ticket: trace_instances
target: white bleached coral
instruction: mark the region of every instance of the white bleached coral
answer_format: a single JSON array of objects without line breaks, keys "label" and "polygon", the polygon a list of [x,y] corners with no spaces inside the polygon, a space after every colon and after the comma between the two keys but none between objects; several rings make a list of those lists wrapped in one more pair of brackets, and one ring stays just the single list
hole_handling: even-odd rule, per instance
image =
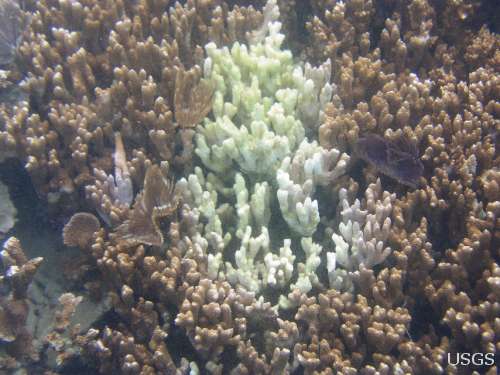
[{"label": "white bleached coral", "polygon": [[97,167],[93,170],[95,180],[94,184],[86,186],[86,192],[87,198],[94,204],[99,215],[103,221],[112,226],[122,221],[120,215],[128,211],[134,199],[133,187],[131,177],[127,163],[127,158],[121,134],[117,131],[114,136],[115,138],[115,150],[113,154],[114,170],[114,175],[108,175],[104,170]]},{"label": "white bleached coral", "polygon": [[254,186],[253,193],[249,195],[244,178],[239,172],[235,177],[234,191],[236,196],[236,208],[238,219],[238,226],[236,234],[241,239],[248,225],[258,228],[269,225],[270,216],[270,188],[267,182],[257,183]]},{"label": "white bleached coral", "polygon": [[324,120],[324,109],[327,103],[331,101],[333,94],[336,90],[336,86],[330,83],[331,69],[331,62],[329,58],[320,67],[314,67],[308,63],[305,64],[303,72],[301,67],[297,67],[293,73],[294,82],[300,94],[298,101],[298,110],[299,116],[304,126],[309,129],[316,131],[319,126]]},{"label": "white bleached coral", "polygon": [[7,186],[0,182],[0,239],[14,226],[16,219],[16,214],[17,212],[12,202],[11,202]]},{"label": "white bleached coral", "polygon": [[314,134],[321,119],[325,104],[331,100],[336,88],[330,84],[331,60],[318,67],[296,64],[290,51],[281,48],[284,37],[280,32],[276,2],[271,0],[265,8],[264,25],[256,32],[249,36],[250,45],[235,43],[230,47],[218,48],[213,42],[205,46],[207,57],[204,64],[204,76],[214,87],[212,112],[196,129],[196,152],[204,169],[197,167],[194,173],[178,182],[177,188],[183,199],[183,218],[188,224],[193,247],[201,255],[206,257],[208,274],[211,279],[228,280],[234,287],[241,287],[259,296],[272,288],[283,294],[279,301],[280,307],[290,307],[292,302],[285,296],[291,291],[309,292],[315,287],[322,287],[318,274],[324,257],[322,244],[314,242],[320,218],[317,189],[333,185],[346,170],[350,157],[336,149],[326,150],[315,141],[306,140],[306,128]]},{"label": "white bleached coral", "polygon": [[176,190],[180,195],[184,203],[182,210],[184,219],[188,221],[194,248],[201,257],[207,257],[207,264],[209,276],[213,279],[216,278],[223,264],[222,255],[225,248],[232,238],[231,233],[223,231],[223,217],[229,215],[230,207],[226,204],[218,204],[218,194],[232,193],[232,189],[225,189],[221,186],[221,182],[211,173],[206,178],[200,168],[196,167],[194,173],[185,178],[180,179],[176,186]]},{"label": "white bleached coral", "polygon": [[293,266],[295,258],[290,247],[292,241],[285,239],[283,245],[276,255],[271,251],[269,233],[266,227],[261,227],[261,233],[257,236],[252,236],[252,231],[251,227],[247,226],[239,249],[235,253],[235,258],[236,268],[230,262],[226,262],[226,275],[229,281],[234,284],[240,284],[248,290],[254,292],[260,292],[263,286],[277,287],[281,288],[289,282],[293,272]]},{"label": "white bleached coral", "polygon": [[383,262],[391,252],[391,248],[387,246],[386,242],[390,232],[392,207],[396,196],[381,189],[380,180],[369,185],[365,193],[365,198],[362,203],[357,199],[350,205],[345,188],[340,190],[339,196],[343,209],[341,213],[342,219],[337,230],[341,234],[334,233],[331,238],[335,244],[335,251],[327,253],[327,266],[331,287],[340,287],[339,283],[345,284],[347,273],[357,271],[361,266],[370,268]]},{"label": "white bleached coral", "polygon": [[283,217],[294,232],[304,236],[311,236],[315,231],[320,219],[317,201],[312,198],[317,185],[325,186],[331,183],[344,173],[349,159],[348,155],[335,149],[327,150],[318,145],[316,141],[310,142],[304,139],[292,157],[288,156],[283,161],[276,175],[278,186],[277,195]]},{"label": "white bleached coral", "polygon": [[259,33],[251,38],[252,43],[248,46],[236,42],[231,48],[218,48],[213,42],[205,46],[207,57],[204,66],[204,76],[212,82],[215,89],[213,96],[213,120],[208,116],[198,128],[195,151],[206,167],[217,173],[232,173],[235,165],[248,175],[266,179],[272,178],[281,161],[296,149],[305,136],[305,130],[302,121],[317,122],[325,104],[331,98],[332,88],[328,82],[331,67],[329,61],[316,70],[307,65],[305,69],[294,63],[291,51],[280,48],[285,36],[280,33],[281,23],[276,21],[278,9],[272,0],[265,9],[266,14],[264,24]]}]

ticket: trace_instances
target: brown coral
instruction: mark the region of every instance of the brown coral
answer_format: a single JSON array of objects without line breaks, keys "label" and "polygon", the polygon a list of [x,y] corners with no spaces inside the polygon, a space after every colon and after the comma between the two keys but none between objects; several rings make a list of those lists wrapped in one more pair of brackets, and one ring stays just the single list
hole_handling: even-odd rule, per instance
[{"label": "brown coral", "polygon": [[176,91],[174,97],[175,118],[178,124],[184,128],[194,127],[211,111],[213,90],[210,83],[205,80],[199,78],[200,74],[199,69],[191,72],[187,72],[178,68],[176,75]]},{"label": "brown coral", "polygon": [[148,168],[144,183],[144,190],[137,196],[133,207],[129,214],[130,218],[118,227],[115,234],[119,240],[132,244],[141,243],[159,246],[163,243],[163,236],[160,223],[163,220],[169,220],[175,217],[176,212],[179,202],[174,193],[174,186],[166,175],[168,171],[168,165],[163,164],[162,167],[154,165]]},{"label": "brown coral", "polygon": [[30,308],[28,303],[27,292],[28,288],[33,279],[38,268],[44,259],[40,257],[28,260],[24,252],[18,239],[14,237],[10,237],[4,244],[1,254],[1,260],[3,271],[0,277],[0,285],[7,290],[7,295],[0,296],[0,336],[2,339],[2,349],[6,349],[7,357],[2,360],[0,364],[0,369],[8,370],[12,366],[21,364],[38,359],[38,354],[34,349],[32,341],[32,332],[28,331],[27,324],[28,315]]},{"label": "brown coral", "polygon": [[77,213],[71,217],[70,221],[66,224],[63,230],[63,240],[65,245],[70,246],[77,246],[81,248],[86,248],[89,244],[95,232],[100,229],[100,224],[97,218],[93,215],[89,213]]},{"label": "brown coral", "polygon": [[[183,373],[198,366],[169,352],[168,342],[183,336],[199,355],[198,364],[214,374],[292,373],[323,374],[459,373],[465,369],[447,363],[447,354],[466,351],[498,352],[500,209],[498,139],[500,109],[498,35],[486,26],[485,2],[413,0],[406,2],[358,0],[343,3],[333,0],[293,1],[279,1],[286,31],[298,33],[304,8],[310,13],[306,47],[297,40],[288,41],[312,60],[331,59],[335,96],[328,105],[318,134],[322,146],[352,153],[358,138],[372,132],[392,142],[402,136],[417,142],[424,167],[422,185],[414,190],[382,178],[384,189],[397,193],[391,218],[393,225],[388,241],[393,253],[373,270],[362,267],[353,274],[354,291],[342,292],[319,286],[306,297],[296,290],[289,295],[295,307],[287,311],[273,308],[271,303],[223,280],[210,280],[207,239],[199,237],[197,216],[175,215],[179,205],[162,162],[167,160],[177,173],[190,165],[194,127],[206,115],[211,103],[211,90],[200,77],[203,47],[210,40],[221,46],[242,39],[262,23],[262,14],[249,7],[233,7],[219,0],[189,1],[182,5],[159,0],[106,2],[45,0],[31,5],[38,10],[20,52],[21,67],[28,77],[24,84],[30,100],[1,111],[0,132],[1,158],[16,156],[24,161],[39,192],[55,203],[65,195],[75,198],[67,208],[71,213],[84,203],[82,191],[106,225],[101,228],[94,216],[83,240],[68,237],[68,242],[82,245],[101,278],[93,283],[109,293],[119,323],[82,333],[76,340],[84,358],[93,358],[99,373]],[[362,171],[339,181],[351,194],[379,178],[376,169],[353,159],[350,167],[361,166]],[[127,192],[138,192],[134,205],[117,192],[125,185]],[[31,277],[17,279],[21,298]],[[15,337],[12,326],[4,334],[7,341]],[[497,372],[495,365],[487,370],[475,367],[467,370]],[[11,310],[24,317],[23,304]],[[274,302],[277,296],[264,296]],[[236,353],[234,362],[226,360]]]},{"label": "brown coral", "polygon": [[5,145],[9,155],[15,155],[25,162],[39,192],[53,203],[64,202],[66,211],[76,211],[83,202],[80,187],[92,185],[99,177],[93,175],[96,169],[109,174],[114,132],[120,132],[127,156],[143,153],[146,158],[156,163],[166,159],[177,167],[189,166],[192,149],[192,127],[204,117],[211,105],[211,88],[199,76],[204,45],[209,41],[228,43],[237,39],[244,39],[245,33],[260,22],[261,14],[253,9],[237,7],[233,10],[218,0],[199,2],[191,1],[171,7],[164,1],[132,1],[96,3],[90,0],[71,2],[46,1],[28,2],[28,7],[33,11],[31,24],[19,49],[20,67],[28,78],[22,83],[30,98],[29,102],[19,103],[17,111],[6,113],[0,129],[0,142]]}]

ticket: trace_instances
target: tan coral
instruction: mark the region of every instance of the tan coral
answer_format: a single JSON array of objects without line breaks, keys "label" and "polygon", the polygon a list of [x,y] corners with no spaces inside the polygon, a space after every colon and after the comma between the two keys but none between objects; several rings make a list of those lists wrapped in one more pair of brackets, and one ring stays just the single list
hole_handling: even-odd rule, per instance
[{"label": "tan coral", "polygon": [[[188,76],[198,76],[203,56],[203,46],[211,40],[221,43],[243,40],[246,32],[261,22],[262,13],[252,8],[237,7],[232,9],[217,0],[199,2],[191,1],[171,7],[164,1],[125,1],[118,3],[94,3],[88,0],[54,2],[49,1],[27,2],[33,12],[26,36],[19,48],[19,65],[27,78],[22,84],[33,100],[29,103],[21,103],[22,111],[7,112],[0,124],[0,144],[5,146],[0,157],[15,156],[25,162],[38,191],[52,203],[69,204],[67,211],[75,211],[82,202],[80,188],[95,184],[100,169],[108,176],[111,170],[110,158],[114,132],[121,132],[127,155],[143,153],[147,159],[157,162],[167,160],[179,167],[189,164],[192,156],[192,130],[179,128],[174,121],[174,114],[181,127],[191,127],[205,115],[211,103],[209,86]],[[185,96],[188,87],[197,88],[195,97]],[[193,112],[191,106],[200,104],[199,109]],[[176,146],[182,154],[176,158]],[[103,204],[99,196],[95,204]]]},{"label": "tan coral", "polygon": [[19,366],[38,359],[38,353],[34,350],[32,333],[28,330],[27,321],[30,308],[28,301],[27,294],[28,288],[33,279],[38,268],[43,260],[41,257],[30,259],[27,258],[18,239],[14,237],[10,237],[3,245],[3,249],[1,253],[1,259],[3,271],[0,277],[0,285],[5,289],[6,293],[0,297],[0,333],[3,343],[2,345],[7,352],[8,363],[1,363],[0,368],[5,369],[9,366]]},{"label": "tan coral", "polygon": [[5,241],[1,256],[2,263],[6,270],[5,274],[1,276],[0,281],[5,284],[8,284],[12,292],[13,298],[18,299],[26,298],[27,293],[27,289],[43,259],[42,257],[39,257],[28,260],[25,255],[18,238],[11,237]]},{"label": "tan coral", "polygon": [[[127,332],[123,332],[106,327],[101,331],[94,329],[89,330],[86,334],[78,337],[77,341],[87,355],[91,356],[96,360],[100,372],[110,372],[135,373],[139,372],[148,373],[153,373],[162,372],[174,374],[181,374],[187,370],[189,363],[184,358],[181,362],[181,366],[177,367],[167,350],[164,341],[163,341],[167,334],[158,327],[154,332],[152,337],[147,345],[136,342],[133,336]],[[152,352],[148,351],[148,345]]]},{"label": "tan coral", "polygon": [[197,350],[206,357],[216,357],[221,354],[224,349],[227,345],[236,346],[240,339],[240,335],[245,333],[246,325],[241,325],[235,324],[235,319],[243,313],[244,303],[250,304],[251,300],[246,299],[235,293],[228,283],[217,284],[208,279],[200,280],[200,285],[189,288],[186,292],[186,298],[183,302],[179,313],[176,319],[176,324],[186,329],[191,341]]}]

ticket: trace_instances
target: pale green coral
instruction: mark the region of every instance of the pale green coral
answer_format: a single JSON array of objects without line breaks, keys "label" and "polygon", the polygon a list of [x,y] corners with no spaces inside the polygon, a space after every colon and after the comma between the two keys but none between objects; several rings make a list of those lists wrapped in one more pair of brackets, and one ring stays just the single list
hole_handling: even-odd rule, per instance
[{"label": "pale green coral", "polygon": [[279,32],[281,26],[279,22],[274,22],[268,25],[269,34],[260,42],[249,46],[236,43],[230,48],[218,48],[212,43],[206,46],[207,57],[204,69],[206,78],[214,82],[213,119],[206,118],[196,137],[197,147],[195,151],[206,167],[218,173],[231,172],[236,167],[251,175],[271,177],[283,159],[296,149],[305,136],[305,132],[301,117],[316,121],[327,97],[331,94],[330,84],[323,79],[312,80],[305,76],[302,69],[294,63],[291,51],[280,49],[284,37]]},{"label": "pale green coral", "polygon": [[245,230],[250,225],[257,228],[263,227],[267,227],[270,219],[270,189],[267,182],[257,183],[254,186],[254,191],[249,200],[249,193],[246,187],[245,181],[242,175],[238,173],[235,177],[234,190],[236,197],[236,206],[238,221],[236,235],[241,239]]},{"label": "pale green coral", "polygon": [[296,258],[291,249],[291,239],[285,239],[283,245],[279,250],[279,254],[269,253],[264,257],[265,267],[263,268],[264,272],[263,279],[269,286],[283,288],[290,280],[292,276],[294,260]]},{"label": "pale green coral", "polygon": [[[305,254],[305,262],[297,264],[298,274],[297,281],[290,286],[290,290],[297,290],[304,294],[309,292],[314,286],[321,286],[317,273],[317,270],[321,263],[320,255],[323,249],[321,245],[313,242],[312,238],[308,237],[303,237],[301,241],[301,246]],[[293,306],[293,302],[283,295],[281,295],[279,301],[280,308],[289,308]]]},{"label": "pale green coral", "polygon": [[195,170],[195,174],[190,175],[187,180],[183,178],[178,183],[178,187],[183,193],[183,201],[189,204],[202,214],[206,218],[208,223],[205,228],[205,232],[214,232],[222,236],[223,232],[222,227],[222,223],[219,216],[220,207],[218,207],[217,200],[218,196],[213,184],[207,181],[206,180],[201,170],[198,166]]},{"label": "pale green coral", "polygon": [[193,247],[206,256],[208,277],[222,279],[260,295],[271,287],[280,292],[279,305],[284,308],[293,305],[286,295],[294,289],[306,294],[314,287],[322,287],[318,277],[323,248],[313,240],[320,222],[320,213],[316,192],[318,186],[329,186],[345,172],[349,157],[334,149],[328,150],[305,138],[305,126],[311,132],[316,131],[325,104],[330,100],[335,88],[329,84],[331,65],[329,60],[319,68],[296,64],[290,51],[280,49],[284,36],[279,33],[281,25],[277,20],[278,10],[275,1],[269,1],[265,8],[265,24],[248,38],[252,41],[250,47],[236,42],[231,48],[218,48],[213,43],[206,46],[207,57],[204,67],[205,79],[211,81],[214,88],[212,113],[197,128],[195,151],[207,171],[205,178],[202,169],[196,168],[194,174],[179,182],[178,187],[184,198],[183,216],[192,226]]},{"label": "pale green coral", "polygon": [[283,287],[288,283],[292,275],[295,257],[290,247],[290,240],[285,239],[283,245],[279,250],[278,254],[275,254],[271,251],[269,233],[267,227],[262,227],[260,235],[253,237],[251,227],[247,226],[242,238],[240,247],[235,253],[235,268],[230,262],[226,262],[226,276],[231,283],[242,285],[248,290],[254,292],[260,292],[263,286],[278,287]]},{"label": "pale green coral", "polygon": [[311,236],[315,231],[320,219],[317,201],[312,199],[316,186],[321,185],[326,186],[345,172],[349,156],[335,149],[325,150],[315,142],[310,142],[303,140],[299,147],[293,155],[293,158],[289,156],[285,158],[277,172],[276,178],[278,185],[277,195],[282,215],[292,230],[303,236]]}]

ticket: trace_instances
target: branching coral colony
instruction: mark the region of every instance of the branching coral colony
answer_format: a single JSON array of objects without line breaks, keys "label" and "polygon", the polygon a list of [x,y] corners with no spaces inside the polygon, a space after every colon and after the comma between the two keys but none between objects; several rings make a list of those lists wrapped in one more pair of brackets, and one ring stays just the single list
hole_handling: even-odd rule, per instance
[{"label": "branching coral colony", "polygon": [[[322,267],[334,286],[350,284],[345,280],[340,282],[339,277],[349,278],[348,273],[337,271],[337,264],[354,273],[361,264],[369,268],[383,261],[391,251],[385,244],[391,225],[390,217],[394,196],[381,191],[380,184],[368,186],[366,203],[368,211],[361,210],[359,200],[350,208],[345,191],[341,191],[344,221],[339,227],[343,237],[333,234],[336,247],[319,232],[320,212],[316,192],[321,187],[331,187],[345,171],[350,156],[335,149],[327,150],[305,137],[307,128],[312,133],[323,114],[324,105],[331,100],[334,89],[329,82],[331,66],[329,60],[318,68],[296,64],[290,51],[280,48],[285,36],[280,33],[279,11],[274,1],[269,1],[265,10],[265,23],[250,40],[249,45],[236,42],[230,47],[217,48],[212,42],[206,46],[207,58],[204,64],[204,74],[215,86],[212,113],[196,131],[196,152],[205,168],[196,167],[195,172],[179,182],[177,188],[184,198],[183,214],[194,224],[192,239],[208,258],[209,277],[214,280],[228,280],[234,287],[241,286],[257,295],[278,293],[281,308],[294,305],[287,296],[289,292],[307,293],[314,287],[321,289],[326,287],[317,276]],[[320,261],[326,255],[328,262]]]},{"label": "branching coral colony", "polygon": [[[67,337],[63,333],[81,297],[63,296],[58,329],[45,339],[63,363],[76,357],[97,373],[150,374],[336,374],[425,374],[460,373],[461,367],[446,362],[447,353],[471,352],[498,353],[500,338],[499,248],[500,182],[498,151],[500,38],[485,27],[474,29],[470,25],[480,17],[480,1],[434,2],[430,0],[411,0],[407,2],[310,0],[307,41],[300,52],[318,67],[302,62],[283,46],[282,24],[294,46],[300,1],[269,0],[262,11],[218,0],[186,1],[183,5],[163,0],[47,0],[25,1],[34,11],[18,55],[29,100],[12,108],[0,106],[0,159],[15,156],[24,162],[38,192],[56,211],[74,214],[62,233],[66,245],[80,247],[83,266],[71,265],[70,272],[95,300],[110,298],[113,319]],[[11,261],[16,239],[9,239],[0,255],[6,292],[0,302],[4,342],[0,342],[0,368],[12,371],[27,364],[40,363],[47,357],[40,346],[30,345],[25,292],[41,259]],[[498,367],[472,369],[494,375]],[[24,292],[16,297],[16,279]],[[22,334],[18,341],[11,328]]]}]

